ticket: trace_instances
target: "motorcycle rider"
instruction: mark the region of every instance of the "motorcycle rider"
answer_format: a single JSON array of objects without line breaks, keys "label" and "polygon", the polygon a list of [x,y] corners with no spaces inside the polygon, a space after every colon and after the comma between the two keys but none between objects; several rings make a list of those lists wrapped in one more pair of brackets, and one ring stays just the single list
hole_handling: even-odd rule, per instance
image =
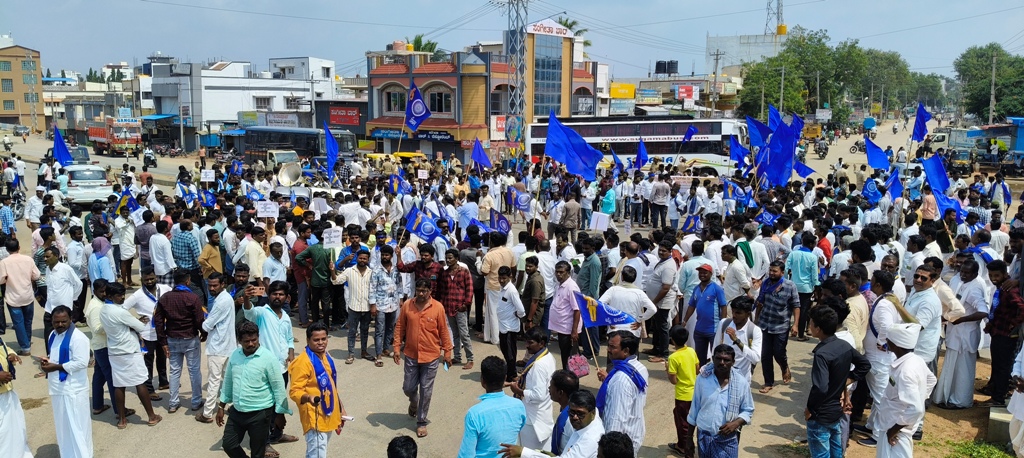
[{"label": "motorcycle rider", "polygon": [[3,139],[3,143],[6,150],[10,152],[10,148],[13,143],[7,134],[5,134]]}]

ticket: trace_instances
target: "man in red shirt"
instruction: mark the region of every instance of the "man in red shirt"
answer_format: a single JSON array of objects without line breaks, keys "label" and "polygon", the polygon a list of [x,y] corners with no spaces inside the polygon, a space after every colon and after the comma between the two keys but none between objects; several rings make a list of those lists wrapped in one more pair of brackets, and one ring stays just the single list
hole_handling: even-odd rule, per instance
[{"label": "man in red shirt", "polygon": [[449,326],[452,332],[452,338],[454,346],[454,364],[462,364],[461,349],[465,349],[467,361],[462,370],[473,369],[474,363],[470,333],[468,323],[468,311],[473,299],[474,289],[472,277],[467,269],[459,265],[458,250],[450,248],[445,254],[445,260],[446,268],[441,276],[440,283],[441,296],[439,299],[445,310]]},{"label": "man in red shirt", "polygon": [[436,298],[441,298],[440,283],[440,279],[443,268],[440,263],[435,261],[435,249],[430,243],[423,243],[418,246],[420,256],[420,260],[409,264],[405,264],[400,257],[398,260],[398,270],[403,273],[415,273],[415,282],[418,284],[420,280],[427,280],[431,286],[431,297]]}]

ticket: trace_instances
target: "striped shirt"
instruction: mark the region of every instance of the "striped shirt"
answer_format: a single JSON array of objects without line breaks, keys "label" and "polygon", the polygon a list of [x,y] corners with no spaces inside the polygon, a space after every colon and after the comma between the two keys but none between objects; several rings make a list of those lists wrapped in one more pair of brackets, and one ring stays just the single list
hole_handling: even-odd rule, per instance
[{"label": "striped shirt", "polygon": [[198,242],[191,232],[180,232],[170,240],[171,246],[172,254],[177,266],[184,269],[191,270],[200,268],[198,260],[201,252]]}]

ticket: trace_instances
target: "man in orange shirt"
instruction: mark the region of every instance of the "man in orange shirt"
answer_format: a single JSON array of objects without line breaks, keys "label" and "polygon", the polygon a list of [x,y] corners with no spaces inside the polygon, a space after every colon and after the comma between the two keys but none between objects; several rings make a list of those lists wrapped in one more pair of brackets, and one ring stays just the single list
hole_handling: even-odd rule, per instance
[{"label": "man in orange shirt", "polygon": [[[405,360],[403,390],[410,401],[408,414],[417,419],[417,436],[422,438],[427,436],[427,416],[435,378],[442,350],[446,367],[451,364],[453,346],[447,326],[446,315],[442,304],[431,297],[431,284],[429,280],[420,279],[416,281],[415,297],[403,303],[395,329],[393,346],[396,350],[404,346]],[[394,354],[395,365],[402,363],[400,354],[397,350]]]},{"label": "man in orange shirt", "polygon": [[299,414],[306,442],[306,457],[327,458],[327,446],[332,432],[340,432],[346,422],[342,419],[347,413],[338,393],[337,378],[334,361],[326,352],[328,338],[327,327],[318,321],[306,328],[307,345],[304,352],[298,355],[287,368],[292,381],[288,396],[299,406]]}]

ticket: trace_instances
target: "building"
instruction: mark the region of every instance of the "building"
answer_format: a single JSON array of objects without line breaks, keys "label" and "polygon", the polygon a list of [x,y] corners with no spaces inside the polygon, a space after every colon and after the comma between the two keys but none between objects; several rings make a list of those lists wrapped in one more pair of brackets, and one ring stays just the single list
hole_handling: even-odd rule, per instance
[{"label": "building", "polygon": [[[521,148],[520,144],[506,141],[506,116],[509,111],[509,60],[502,42],[480,42],[460,52],[452,52],[444,62],[431,62],[433,53],[412,51],[403,41],[391,43],[386,51],[367,52],[368,78],[368,118],[365,135],[377,141],[376,150],[380,152],[420,151],[429,155],[441,154],[466,158],[476,139],[480,139],[495,158],[510,149]],[[527,26],[524,117],[527,124],[547,116],[553,111],[556,116],[597,116],[599,101],[608,98],[609,86],[607,65],[591,62],[579,62],[581,48],[572,32],[549,18]],[[415,82],[432,114],[414,134],[405,128],[405,109],[411,82]],[[509,129],[523,129],[510,124]]]},{"label": "building", "polygon": [[[130,93],[119,91],[79,91],[69,94],[61,94],[61,111],[57,115],[63,115],[64,119],[57,119],[57,126],[63,130],[65,138],[70,139],[74,138],[77,142],[84,145],[88,141],[89,127],[105,127],[107,117],[120,118],[127,118],[130,113]],[[121,83],[81,83],[101,86],[117,84]]]},{"label": "building", "polygon": [[[117,116],[125,113],[119,108],[131,108],[135,105],[133,96],[126,84],[120,82],[100,83],[81,82],[73,83],[62,81],[55,81],[50,84],[44,84],[40,88],[44,102],[44,107],[47,126],[55,126],[59,129],[64,130],[70,127],[74,130],[74,123],[68,125],[65,102],[70,101],[77,101],[95,99],[103,99],[106,94],[121,94],[115,99],[121,103],[111,111],[106,111],[104,115]],[[85,115],[85,111],[80,111],[78,116],[79,120]],[[57,80],[61,78],[51,78]]]},{"label": "building", "polygon": [[740,75],[743,64],[758,62],[777,55],[781,52],[788,36],[783,25],[779,34],[726,36],[708,36],[706,40],[706,56],[705,69],[708,74],[714,73],[716,67],[715,52],[720,53],[717,64],[720,74]]},{"label": "building", "polygon": [[30,126],[36,133],[47,129],[44,106],[40,91],[42,87],[41,56],[39,51],[14,44],[14,39],[9,35],[2,35],[0,41],[0,66],[0,124],[14,124]]},{"label": "building", "polygon": [[[101,68],[101,73],[105,81],[110,81],[113,75],[115,81],[131,80],[134,76],[134,69],[126,62],[121,62],[116,64],[112,63],[108,63]],[[121,78],[119,79],[115,77],[120,74]]]},{"label": "building", "polygon": [[[311,57],[274,58],[269,60],[269,66],[273,71],[253,71],[251,62],[239,61],[223,61],[204,63],[181,63],[177,59],[157,53],[141,69],[141,75],[149,75],[154,114],[142,115],[143,126],[155,141],[180,142],[188,152],[197,149],[197,133],[203,131],[215,133],[225,127],[232,128],[242,123],[240,113],[264,112],[266,117],[274,116],[288,120],[298,127],[311,125],[314,106],[313,101],[333,99],[335,94],[333,61]],[[138,91],[144,108],[147,103],[145,79],[140,77]]]}]

